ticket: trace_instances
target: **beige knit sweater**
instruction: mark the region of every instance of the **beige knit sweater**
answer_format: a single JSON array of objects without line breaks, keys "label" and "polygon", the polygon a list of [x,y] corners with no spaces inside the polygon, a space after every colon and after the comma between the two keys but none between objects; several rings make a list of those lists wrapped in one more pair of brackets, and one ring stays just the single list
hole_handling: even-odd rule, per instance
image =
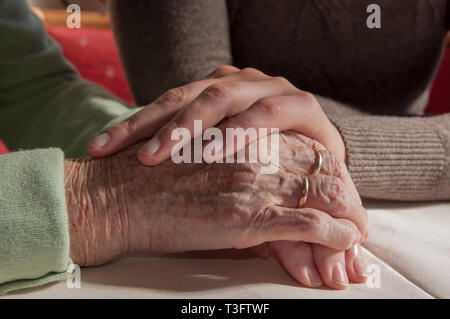
[{"label": "beige knit sweater", "polygon": [[[114,0],[111,7],[116,37],[129,80],[138,103],[142,105],[148,104],[166,90],[203,77],[221,64],[233,64],[239,67],[253,66],[271,75],[283,75],[299,88],[314,93],[329,117],[341,133],[346,144],[348,168],[361,195],[372,198],[403,200],[421,200],[450,199],[450,114],[430,117],[420,117],[428,101],[429,88],[442,56],[444,40],[449,25],[450,6],[446,0],[244,0],[195,0],[190,1],[162,0],[143,1],[135,0]],[[375,3],[381,7],[381,29],[367,28],[367,5]]]}]

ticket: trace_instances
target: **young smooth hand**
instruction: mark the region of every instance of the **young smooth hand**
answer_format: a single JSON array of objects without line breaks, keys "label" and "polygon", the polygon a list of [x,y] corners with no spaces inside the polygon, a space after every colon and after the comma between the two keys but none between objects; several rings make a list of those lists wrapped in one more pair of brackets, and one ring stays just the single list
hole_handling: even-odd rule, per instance
[{"label": "young smooth hand", "polygon": [[[140,111],[91,141],[87,147],[91,156],[96,157],[108,156],[140,141],[151,138],[139,149],[138,158],[143,164],[152,166],[157,165],[169,158],[176,141],[171,140],[172,132],[178,128],[187,128],[194,137],[194,120],[202,120],[203,129],[216,126],[225,132],[225,128],[256,128],[277,128],[281,131],[294,130],[319,142],[345,160],[345,147],[340,133],[328,119],[313,95],[294,87],[286,78],[269,76],[258,70],[251,68],[239,69],[232,66],[221,66],[206,78],[168,91],[155,101]],[[220,124],[225,119],[230,119]]]}]

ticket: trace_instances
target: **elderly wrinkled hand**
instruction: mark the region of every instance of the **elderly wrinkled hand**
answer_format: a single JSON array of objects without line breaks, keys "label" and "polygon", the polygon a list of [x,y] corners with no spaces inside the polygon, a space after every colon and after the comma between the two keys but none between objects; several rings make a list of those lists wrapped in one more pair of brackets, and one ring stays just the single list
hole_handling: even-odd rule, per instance
[{"label": "elderly wrinkled hand", "polygon": [[101,159],[85,159],[66,161],[66,188],[71,237],[71,258],[81,265],[97,265],[108,261],[127,251],[168,252],[252,247],[265,242],[298,241],[319,244],[330,249],[345,250],[360,242],[366,236],[358,229],[367,230],[367,220],[364,208],[348,189],[349,178],[341,161],[331,153],[322,150],[324,161],[320,174],[309,177],[310,189],[307,204],[302,208],[298,208],[305,176],[314,169],[316,159],[311,140],[292,132],[280,133],[279,171],[274,174],[260,174],[261,163],[207,164],[176,164],[170,159],[157,166],[147,167],[140,164],[135,155],[141,145],[134,146],[113,156]]}]

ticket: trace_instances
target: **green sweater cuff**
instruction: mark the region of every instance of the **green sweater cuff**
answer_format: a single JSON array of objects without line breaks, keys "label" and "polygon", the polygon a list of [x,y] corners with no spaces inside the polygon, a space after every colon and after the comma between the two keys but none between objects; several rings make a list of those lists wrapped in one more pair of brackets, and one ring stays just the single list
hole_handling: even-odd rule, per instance
[{"label": "green sweater cuff", "polygon": [[68,266],[71,262],[69,257],[70,245],[68,221],[65,198],[64,177],[64,156],[62,151],[58,149],[42,149],[12,153],[0,156],[0,295],[16,289],[27,288],[49,282],[66,277]]}]

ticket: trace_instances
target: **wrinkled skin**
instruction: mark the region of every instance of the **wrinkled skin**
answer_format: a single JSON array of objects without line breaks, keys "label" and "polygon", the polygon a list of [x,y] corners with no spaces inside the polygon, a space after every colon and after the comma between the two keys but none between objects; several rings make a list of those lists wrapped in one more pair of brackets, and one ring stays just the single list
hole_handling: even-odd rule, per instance
[{"label": "wrinkled skin", "polygon": [[297,209],[303,182],[302,177],[311,173],[315,164],[315,154],[312,148],[313,142],[295,132],[280,133],[280,170],[274,174],[260,175],[261,163],[207,164],[175,164],[169,159],[157,167],[142,166],[136,158],[137,145],[108,158],[66,161],[66,188],[71,238],[71,258],[80,265],[100,265],[128,251],[167,252],[253,247],[265,242],[275,242],[274,248],[283,253],[283,247],[290,247],[288,241],[315,243],[342,251],[348,249],[365,238],[367,226],[367,214],[356,196],[344,164],[334,155],[323,150],[324,164],[320,175],[310,176],[310,191],[305,209]]}]

